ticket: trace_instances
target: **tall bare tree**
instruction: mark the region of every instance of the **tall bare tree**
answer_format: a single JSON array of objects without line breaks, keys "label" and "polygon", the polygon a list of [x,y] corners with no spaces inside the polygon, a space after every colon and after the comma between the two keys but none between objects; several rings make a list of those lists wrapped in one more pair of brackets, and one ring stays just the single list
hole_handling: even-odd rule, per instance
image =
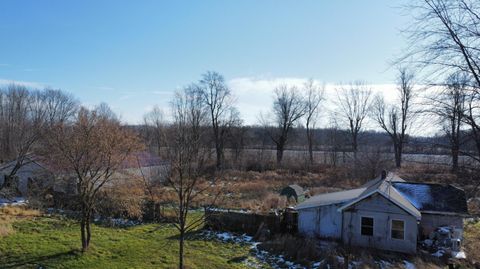
[{"label": "tall bare tree", "polygon": [[144,115],[144,133],[145,139],[151,147],[155,148],[156,153],[160,155],[162,150],[162,146],[164,146],[166,141],[165,140],[165,131],[166,127],[164,114],[162,110],[156,105],[151,111]]},{"label": "tall bare tree", "polygon": [[42,137],[44,130],[54,123],[62,121],[70,117],[77,107],[77,103],[73,97],[58,90],[47,89],[42,91],[36,90],[30,90],[23,86],[12,84],[0,90],[0,122],[1,158],[14,160],[14,166],[8,172],[3,185],[8,187],[12,185],[16,174],[21,167],[26,164],[28,155],[32,153]]},{"label": "tall bare tree", "polygon": [[82,251],[86,251],[89,247],[91,238],[91,230],[90,223],[99,192],[108,183],[117,178],[114,175],[133,152],[141,150],[142,146],[136,135],[122,127],[116,119],[109,118],[101,111],[91,111],[81,108],[73,122],[60,122],[51,127],[45,142],[44,156],[53,162],[54,167],[58,167],[57,176],[69,181],[73,175],[76,186],[77,197],[81,210],[81,216],[80,223]]},{"label": "tall bare tree", "polygon": [[475,0],[424,0],[415,2],[409,7],[414,15],[412,25],[408,30],[411,47],[401,61],[409,61],[415,63],[436,75],[441,77],[456,72],[465,72],[471,81],[467,91],[467,103],[463,120],[470,129],[471,138],[475,141],[477,154],[473,155],[465,152],[480,163],[480,113],[478,104],[480,103],[480,49],[480,27],[480,3]]},{"label": "tall bare tree", "polygon": [[397,80],[397,91],[398,95],[395,104],[388,104],[387,105],[382,95],[378,95],[374,103],[373,117],[381,128],[388,134],[392,141],[394,150],[395,164],[397,168],[401,168],[402,156],[407,137],[407,132],[411,126],[414,114],[412,110],[412,100],[414,97],[414,74],[405,68],[400,68]]},{"label": "tall bare tree", "polygon": [[308,144],[309,159],[311,166],[314,162],[313,153],[313,143],[314,145],[313,131],[315,128],[320,110],[320,105],[323,99],[324,93],[324,87],[318,85],[311,79],[304,85],[306,94],[305,101],[306,112],[305,113],[305,123],[307,140]]},{"label": "tall bare tree", "polygon": [[337,90],[337,97],[338,115],[341,116],[348,126],[347,128],[350,135],[350,142],[354,157],[355,165],[357,162],[358,142],[360,133],[362,129],[364,121],[370,111],[371,105],[371,89],[363,82],[358,81],[346,86],[343,86]]},{"label": "tall bare tree", "polygon": [[[184,248],[185,238],[187,234],[200,226],[204,221],[204,215],[200,216],[193,216],[189,214],[189,210],[191,210],[193,205],[200,205],[200,198],[202,198],[206,191],[211,189],[214,184],[215,178],[209,177],[205,177],[205,162],[208,157],[210,149],[205,143],[205,127],[208,121],[207,114],[208,112],[203,103],[203,93],[197,87],[193,86],[176,93],[172,103],[173,121],[172,130],[167,140],[168,144],[168,158],[171,164],[170,172],[167,178],[167,182],[175,194],[175,220],[174,224],[179,233],[179,268],[184,269]],[[205,202],[207,204],[214,202],[213,199]]]},{"label": "tall bare tree", "polygon": [[431,98],[431,109],[433,113],[438,119],[443,131],[448,139],[449,146],[452,160],[452,172],[457,172],[459,168],[459,156],[462,143],[462,136],[464,124],[463,122],[466,109],[469,79],[464,73],[460,73],[456,72],[448,77],[444,87],[441,88],[440,92]]},{"label": "tall bare tree", "polygon": [[275,90],[275,97],[273,106],[274,128],[268,133],[276,146],[277,165],[281,165],[285,148],[288,141],[289,135],[297,121],[304,116],[306,111],[305,106],[305,102],[302,95],[298,91],[296,87],[289,87],[286,85],[280,85]]},{"label": "tall bare tree", "polygon": [[216,72],[209,71],[203,75],[198,85],[202,95],[204,103],[206,104],[210,117],[216,154],[216,165],[217,169],[221,169],[224,161],[224,149],[227,137],[231,127],[239,123],[238,113],[234,106],[234,99],[229,88],[226,84],[223,76]]}]

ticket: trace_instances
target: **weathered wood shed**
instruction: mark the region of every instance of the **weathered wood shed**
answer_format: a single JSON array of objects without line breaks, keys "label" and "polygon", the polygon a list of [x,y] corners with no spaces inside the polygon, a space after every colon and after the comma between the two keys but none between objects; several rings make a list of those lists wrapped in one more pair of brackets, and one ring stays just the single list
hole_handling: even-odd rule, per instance
[{"label": "weathered wood shed", "polygon": [[283,188],[280,192],[280,195],[285,196],[289,199],[293,198],[295,201],[296,202],[303,202],[305,199],[305,192],[303,188],[296,184],[292,184]]}]

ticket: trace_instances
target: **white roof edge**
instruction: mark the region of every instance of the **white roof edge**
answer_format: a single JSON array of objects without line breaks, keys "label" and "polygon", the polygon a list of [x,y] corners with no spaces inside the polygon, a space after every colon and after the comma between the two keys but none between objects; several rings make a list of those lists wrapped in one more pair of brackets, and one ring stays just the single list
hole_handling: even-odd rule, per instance
[{"label": "white roof edge", "polygon": [[313,208],[318,207],[333,205],[344,203],[346,201],[335,201],[335,202],[318,205],[319,204],[313,204],[305,206],[299,207],[294,207],[295,210],[300,210]]},{"label": "white roof edge", "polygon": [[381,195],[386,199],[390,201],[407,212],[408,213],[415,217],[416,217],[417,221],[421,219],[421,212],[417,210],[416,211],[416,212],[409,209],[402,205],[391,199],[390,199],[382,193],[377,190],[379,189],[377,189],[373,191],[355,199],[352,201],[344,205],[338,209],[336,209],[340,212],[354,204],[376,193],[380,194]]}]

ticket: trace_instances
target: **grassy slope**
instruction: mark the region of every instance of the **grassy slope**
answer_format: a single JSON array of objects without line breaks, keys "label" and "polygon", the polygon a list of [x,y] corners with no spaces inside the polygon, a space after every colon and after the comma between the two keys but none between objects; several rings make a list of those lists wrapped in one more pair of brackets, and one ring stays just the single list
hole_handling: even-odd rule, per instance
[{"label": "grassy slope", "polygon": [[[165,226],[159,229],[154,225],[142,225],[126,229],[108,228],[93,226],[93,231],[91,247],[88,253],[82,255],[79,251],[80,242],[78,225],[72,221],[59,219],[54,217],[39,217],[33,220],[24,219],[16,221],[13,225],[15,230],[13,234],[0,238],[0,268],[35,268],[39,265],[50,268],[175,268],[177,263],[177,249],[176,230],[170,226]],[[187,242],[186,249],[186,262],[187,268],[205,268],[206,264],[210,268],[244,268],[241,260],[248,255],[249,247],[213,241],[206,241],[199,239],[192,239]]]}]

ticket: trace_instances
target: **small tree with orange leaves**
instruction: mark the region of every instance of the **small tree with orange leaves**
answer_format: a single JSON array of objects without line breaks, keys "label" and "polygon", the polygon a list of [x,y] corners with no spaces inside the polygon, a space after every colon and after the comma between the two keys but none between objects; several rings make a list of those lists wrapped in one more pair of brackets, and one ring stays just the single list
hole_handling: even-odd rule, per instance
[{"label": "small tree with orange leaves", "polygon": [[80,221],[82,249],[83,253],[88,249],[91,237],[90,223],[99,192],[101,188],[113,181],[116,173],[133,152],[141,150],[142,146],[138,137],[132,132],[122,127],[117,119],[110,113],[104,113],[104,109],[89,110],[83,107],[72,122],[60,123],[52,127],[46,139],[46,148],[48,152],[44,155],[49,158],[58,170],[60,177],[67,178],[76,178],[76,195],[81,212]]}]

